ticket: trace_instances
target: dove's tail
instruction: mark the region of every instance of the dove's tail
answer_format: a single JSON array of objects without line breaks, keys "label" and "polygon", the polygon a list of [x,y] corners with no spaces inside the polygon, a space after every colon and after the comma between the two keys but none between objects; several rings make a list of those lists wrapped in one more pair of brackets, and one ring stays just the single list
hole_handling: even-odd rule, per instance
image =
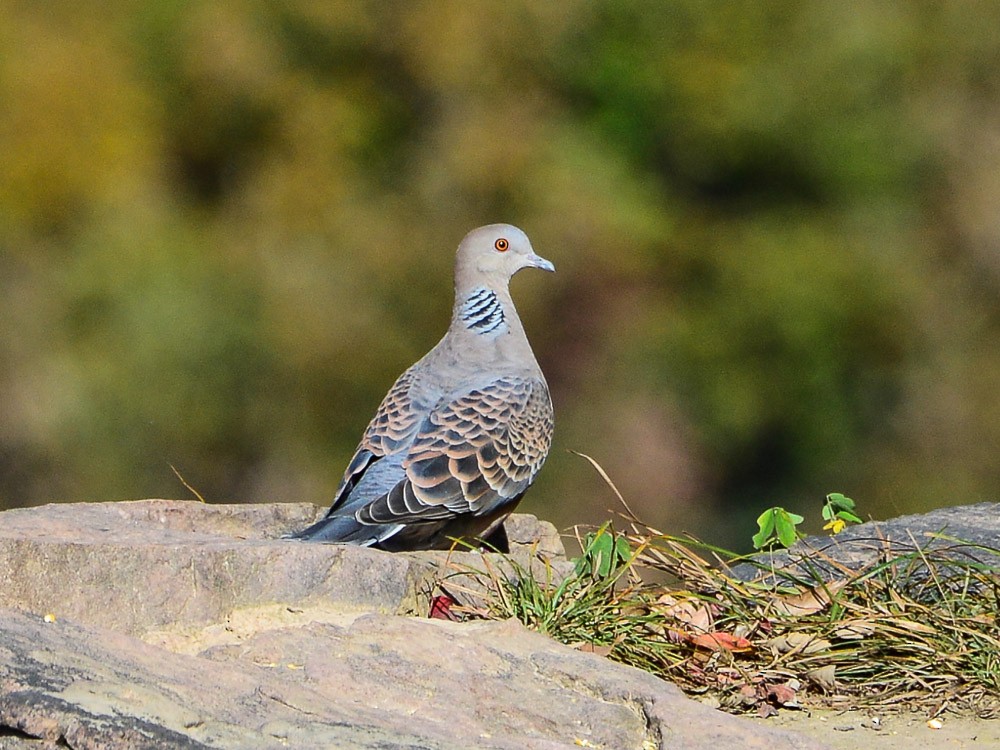
[{"label": "dove's tail", "polygon": [[521,498],[522,493],[511,502],[507,503],[485,516],[466,514],[427,522],[371,524],[362,523],[351,513],[341,511],[330,514],[308,527],[284,538],[324,543],[338,543],[370,547],[388,551],[453,548],[460,539],[459,550],[483,543],[487,548],[508,553],[509,547],[503,522]]},{"label": "dove's tail", "polygon": [[298,540],[331,543],[342,543],[363,546],[371,546],[376,544],[390,532],[396,530],[392,527],[378,526],[362,524],[351,514],[349,515],[333,515],[327,516],[305,529],[289,534],[285,538]]}]

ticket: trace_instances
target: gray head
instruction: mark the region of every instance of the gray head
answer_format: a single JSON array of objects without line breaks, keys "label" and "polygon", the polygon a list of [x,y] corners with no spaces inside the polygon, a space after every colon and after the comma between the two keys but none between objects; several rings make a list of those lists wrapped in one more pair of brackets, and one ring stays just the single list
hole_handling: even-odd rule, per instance
[{"label": "gray head", "polygon": [[551,272],[555,270],[553,264],[535,253],[528,238],[523,231],[509,224],[492,224],[475,229],[468,233],[459,245],[456,263],[456,288],[461,292],[479,286],[495,289],[504,289],[513,275],[523,268],[533,267]]}]

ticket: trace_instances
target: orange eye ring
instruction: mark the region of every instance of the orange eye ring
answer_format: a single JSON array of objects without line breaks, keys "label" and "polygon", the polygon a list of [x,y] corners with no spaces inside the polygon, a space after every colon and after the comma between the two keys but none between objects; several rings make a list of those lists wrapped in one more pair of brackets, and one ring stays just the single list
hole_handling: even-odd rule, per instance
[{"label": "orange eye ring", "polygon": [[500,252],[506,252],[509,248],[509,243],[507,239],[503,238],[500,238],[495,241],[495,249]]}]

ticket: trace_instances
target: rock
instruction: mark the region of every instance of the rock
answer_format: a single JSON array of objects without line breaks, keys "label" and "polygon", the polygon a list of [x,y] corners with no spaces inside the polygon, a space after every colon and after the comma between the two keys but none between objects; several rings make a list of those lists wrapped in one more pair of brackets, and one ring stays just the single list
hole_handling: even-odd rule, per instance
[{"label": "rock", "polygon": [[[684,697],[674,686],[646,673],[564,646],[511,622],[455,623],[401,615],[427,611],[426,599],[441,568],[440,553],[395,555],[361,548],[310,544],[275,538],[316,516],[310,506],[212,506],[194,502],[144,501],[87,505],[65,505],[0,512],[0,750],[63,746],[75,748],[267,748],[300,747],[405,748],[721,748],[819,748],[816,742],[710,709]],[[554,541],[537,521],[517,519],[507,534],[517,555],[532,549],[558,553]]]},{"label": "rock", "polygon": [[[731,573],[744,580],[773,580],[772,570],[781,578],[813,580],[816,573],[827,580],[843,577],[846,570],[857,572],[892,557],[914,553],[920,548],[935,559],[938,572],[944,572],[947,567],[946,561],[974,562],[1000,569],[1000,509],[998,503],[981,503],[975,505],[944,508],[917,515],[904,516],[885,521],[873,521],[849,527],[835,536],[811,536],[796,542],[791,548],[757,555],[758,565],[744,563],[733,567]],[[900,571],[900,579],[919,586],[926,578],[929,571],[919,555],[904,563],[905,571]]]},{"label": "rock", "polygon": [[[374,611],[390,614],[425,614],[437,580],[447,577],[452,588],[482,588],[458,572],[482,568],[482,556],[466,552],[387,554],[368,548],[289,541],[279,537],[312,522],[322,511],[311,504],[211,505],[188,501],[149,500],[128,502],[64,504],[0,512],[0,588],[3,592],[2,604],[140,636],[165,627],[176,628],[185,624],[220,623],[234,613],[282,602],[325,612],[334,601],[336,613]],[[531,516],[512,516],[511,557],[523,565],[545,568],[540,558],[558,558],[564,554],[554,527]]]},{"label": "rock", "polygon": [[435,572],[435,564],[412,557],[387,555],[368,549],[291,542],[277,539],[281,534],[304,523],[313,506],[257,505],[214,506],[200,503],[155,500],[134,502],[58,505],[0,513],[0,587],[5,605],[136,635],[156,627],[183,622],[217,622],[236,609],[280,602],[336,601],[341,608],[401,614],[425,611]]},{"label": "rock", "polygon": [[551,558],[557,558],[564,557],[566,553],[562,540],[557,530],[551,523],[539,520],[534,516],[527,514],[514,514],[509,516],[504,526],[509,544],[513,553],[521,548],[530,549],[535,549],[542,554]]},{"label": "rock", "polygon": [[676,688],[648,674],[561,646],[512,622],[463,624],[370,614],[344,625],[319,624],[261,632],[239,645],[209,648],[201,657],[172,654],[124,635],[0,609],[0,725],[81,750],[124,747],[229,748],[326,747],[377,748],[551,748],[587,746],[614,748],[671,747],[811,748],[819,746],[718,712],[685,699]]}]

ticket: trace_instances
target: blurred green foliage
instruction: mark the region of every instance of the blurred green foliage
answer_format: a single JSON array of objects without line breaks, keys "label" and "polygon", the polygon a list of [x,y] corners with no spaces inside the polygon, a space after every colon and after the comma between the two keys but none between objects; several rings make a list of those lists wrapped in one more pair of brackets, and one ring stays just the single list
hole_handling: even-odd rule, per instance
[{"label": "blurred green foliage", "polygon": [[450,310],[452,250],[468,228],[494,221],[516,222],[560,271],[554,278],[518,277],[514,292],[557,402],[557,449],[524,507],[563,523],[602,521],[613,502],[599,477],[564,449],[581,449],[599,459],[641,516],[654,526],[695,531],[721,543],[741,544],[763,507],[819,508],[827,486],[844,487],[875,516],[993,498],[1000,482],[1000,149],[1000,7],[952,3],[655,3],[621,0],[551,3],[242,1],[34,4],[15,1],[0,8],[0,506],[183,494],[169,464],[211,501],[328,500],[365,423],[395,375],[438,340]]}]

